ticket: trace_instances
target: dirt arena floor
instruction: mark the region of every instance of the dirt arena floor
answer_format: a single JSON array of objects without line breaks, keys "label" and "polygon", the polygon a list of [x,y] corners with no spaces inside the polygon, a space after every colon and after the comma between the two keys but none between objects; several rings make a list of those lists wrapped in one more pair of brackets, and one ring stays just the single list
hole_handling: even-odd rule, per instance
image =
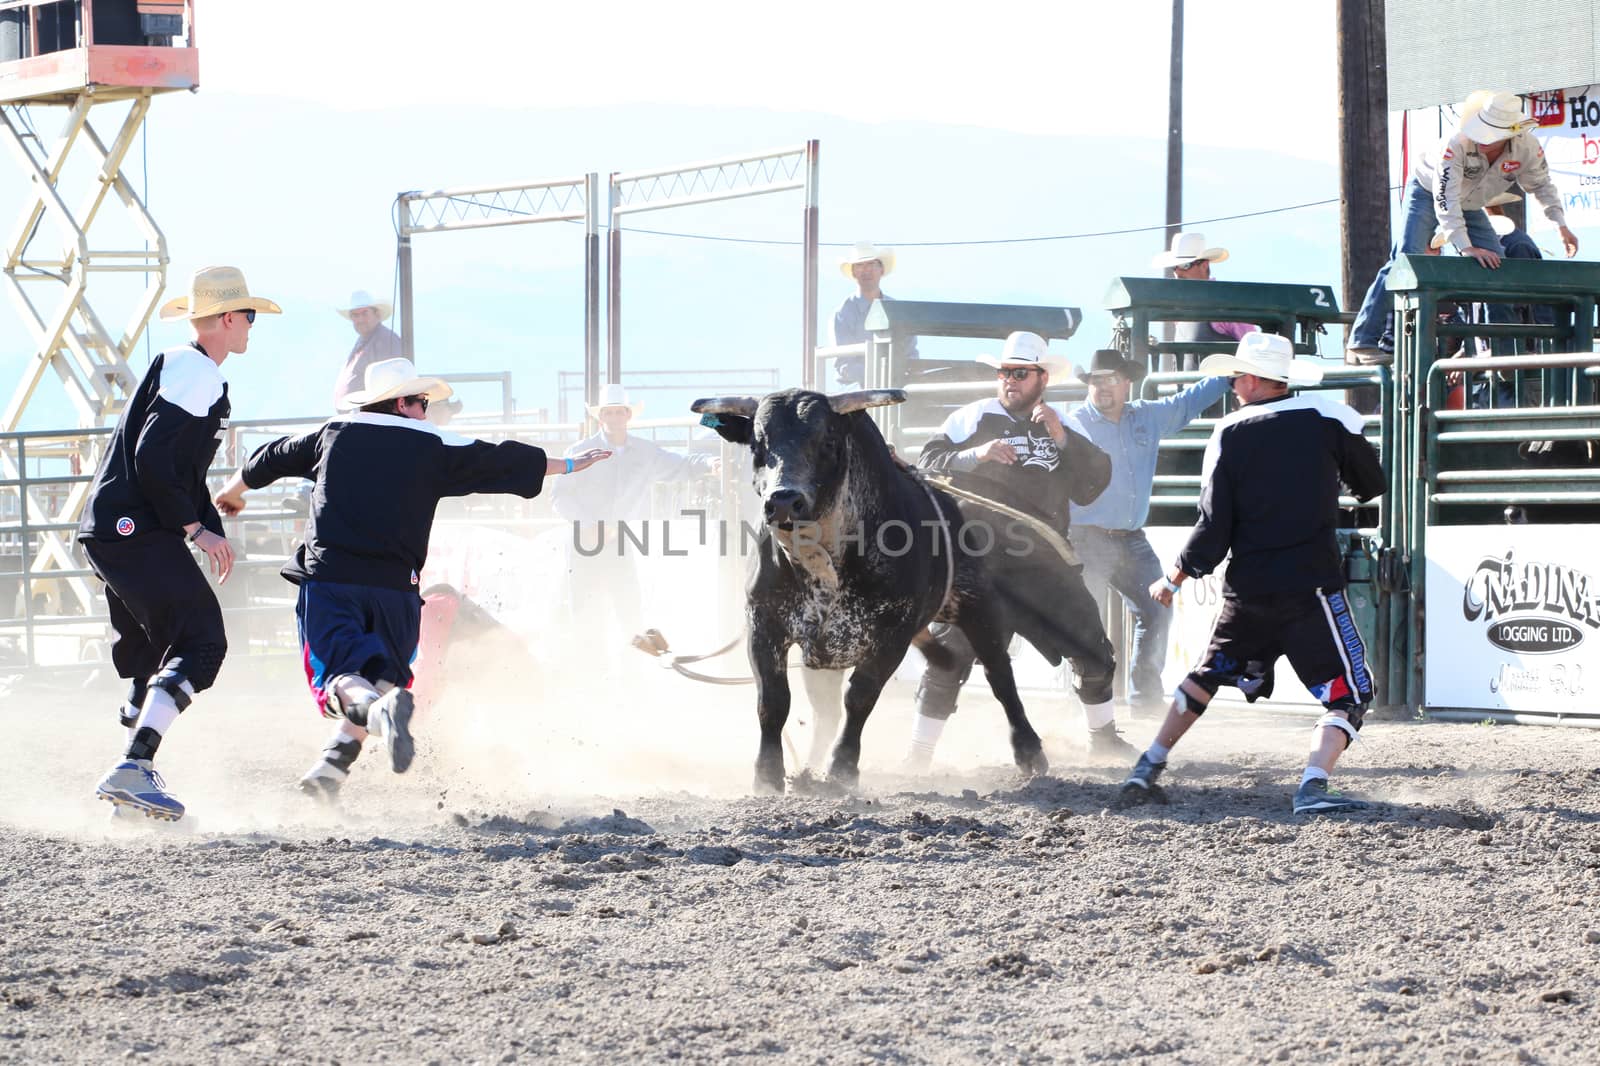
[{"label": "dirt arena floor", "polygon": [[[699,687],[646,663],[623,683],[563,689],[506,664],[482,664],[419,729],[418,766],[397,778],[369,754],[356,766],[341,814],[310,807],[292,788],[325,734],[284,659],[263,674],[234,663],[170,734],[159,765],[193,815],[180,830],[113,824],[91,788],[121,748],[112,689],[42,692],[18,686],[0,704],[11,760],[0,784],[0,1062],[665,1062],[754,1058],[788,1062],[1593,1063],[1600,966],[1600,731],[1373,721],[1337,783],[1383,803],[1365,814],[1305,820],[1288,809],[1309,732],[1307,719],[1217,706],[1173,758],[1167,808],[1109,810],[1123,767],[1090,765],[1074,739],[1082,725],[1058,699],[1029,701],[1056,770],[1027,783],[1010,770],[998,707],[975,694],[947,731],[933,778],[897,772],[911,713],[904,690],[894,692],[868,727],[861,790],[749,797],[755,730],[749,689]],[[1128,727],[1142,745],[1153,723]]]}]

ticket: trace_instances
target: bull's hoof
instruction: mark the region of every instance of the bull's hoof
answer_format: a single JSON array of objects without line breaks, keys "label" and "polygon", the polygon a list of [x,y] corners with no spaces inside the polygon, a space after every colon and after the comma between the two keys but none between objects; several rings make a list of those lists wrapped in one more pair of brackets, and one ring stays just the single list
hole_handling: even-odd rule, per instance
[{"label": "bull's hoof", "polygon": [[1019,750],[1014,752],[1015,763],[1021,772],[1028,777],[1044,776],[1049,772],[1050,764],[1041,746],[1035,746],[1031,751]]},{"label": "bull's hoof", "polygon": [[753,781],[752,789],[755,795],[782,795],[785,791],[785,783],[782,773],[775,778],[765,775],[758,771]]},{"label": "bull's hoof", "polygon": [[852,790],[856,788],[859,782],[860,773],[857,764],[846,764],[836,760],[830,766],[828,774],[828,782],[846,790]]}]

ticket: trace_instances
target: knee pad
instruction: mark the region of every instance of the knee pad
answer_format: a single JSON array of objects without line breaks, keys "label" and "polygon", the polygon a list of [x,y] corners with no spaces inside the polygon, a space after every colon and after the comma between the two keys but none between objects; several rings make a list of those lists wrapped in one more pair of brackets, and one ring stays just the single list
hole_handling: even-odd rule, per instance
[{"label": "knee pad", "polygon": [[1080,660],[1073,660],[1073,665],[1078,674],[1078,683],[1076,687],[1076,694],[1079,700],[1087,706],[1110,702],[1113,698],[1114,668],[1087,673],[1079,669]]},{"label": "knee pad", "polygon": [[174,667],[168,667],[149,678],[148,688],[163,690],[170,696],[180,712],[189,706],[197,689],[190,679],[186,677]]},{"label": "knee pad", "polygon": [[187,646],[182,655],[170,659],[161,673],[175,672],[187,680],[191,687],[191,693],[203,691],[213,685],[227,651],[226,642],[214,642]]},{"label": "knee pad", "polygon": [[1318,720],[1316,724],[1316,728],[1329,727],[1341,731],[1345,736],[1345,750],[1349,747],[1352,742],[1358,739],[1358,735],[1365,708],[1361,707],[1347,712],[1350,716],[1349,720],[1331,710],[1324,713]]},{"label": "knee pad", "polygon": [[1216,687],[1208,682],[1207,678],[1192,674],[1184,679],[1206,692],[1207,697],[1203,702],[1184,689],[1182,681],[1174,691],[1173,696],[1174,704],[1180,712],[1191,713],[1198,717],[1203,715],[1216,691]]},{"label": "knee pad", "polygon": [[342,674],[328,679],[323,685],[323,713],[325,717],[346,720],[362,726],[366,725],[366,710],[380,695],[379,689],[364,677],[358,674]]}]

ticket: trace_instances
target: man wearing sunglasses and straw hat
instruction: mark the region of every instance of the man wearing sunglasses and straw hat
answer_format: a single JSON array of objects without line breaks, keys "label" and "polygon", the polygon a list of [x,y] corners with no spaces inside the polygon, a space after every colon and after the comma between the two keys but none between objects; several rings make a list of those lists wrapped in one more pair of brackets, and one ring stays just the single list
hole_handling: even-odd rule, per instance
[{"label": "man wearing sunglasses and straw hat", "polygon": [[219,583],[227,579],[235,558],[207,489],[206,475],[226,427],[231,407],[221,366],[229,355],[245,353],[257,313],[282,313],[274,301],[252,296],[239,269],[218,265],[195,273],[188,295],[170,300],[160,311],[162,320],[188,320],[194,339],[157,355],[125,408],[95,476],[77,536],[94,571],[104,581],[111,623],[116,635],[111,657],[119,675],[132,683],[120,718],[129,735],[125,755],[96,786],[99,798],[162,820],[176,821],[184,815],[184,805],[168,793],[152,764],[164,736],[195,695],[213,684],[225,656],[226,641],[220,604],[189,552],[191,543],[205,555]]},{"label": "man wearing sunglasses and straw hat", "polygon": [[1363,418],[1349,407],[1315,394],[1291,394],[1289,386],[1319,383],[1322,368],[1295,359],[1291,340],[1257,331],[1240,340],[1235,355],[1212,354],[1201,365],[1202,373],[1230,376],[1242,407],[1219,421],[1204,455],[1199,519],[1171,571],[1150,586],[1150,595],[1165,608],[1186,579],[1208,575],[1230,557],[1223,587],[1223,605],[1204,656],[1178,687],[1159,732],[1122,786],[1122,806],[1164,799],[1157,783],[1172,748],[1201,716],[1222,685],[1237,687],[1250,702],[1271,695],[1276,660],[1286,655],[1299,678],[1326,708],[1314,731],[1314,745],[1292,805],[1297,815],[1341,811],[1365,806],[1328,787],[1329,774],[1340,755],[1356,737],[1373,691],[1364,645],[1345,598],[1343,559],[1336,536],[1341,482],[1363,503],[1383,493],[1386,483],[1378,453],[1363,435]]},{"label": "man wearing sunglasses and straw hat", "polygon": [[[1044,337],[1020,330],[1007,336],[1001,355],[981,355],[977,360],[996,369],[996,397],[974,401],[952,413],[923,448],[918,465],[949,476],[961,487],[1040,521],[1065,541],[1070,525],[1070,505],[1091,503],[1104,491],[1112,476],[1111,459],[1080,432],[1063,423],[1060,413],[1043,399],[1051,375],[1065,376],[1068,361],[1050,353]],[[1090,754],[1124,756],[1135,751],[1115,730],[1113,702],[1114,651],[1103,627],[1099,609],[1083,582],[1080,565],[1047,552],[1017,554],[1010,545],[990,551],[991,580],[1009,589],[1060,588],[1062,597],[1047,609],[1077,679],[1076,693],[1085,710]],[[906,768],[925,771],[977,655],[959,628],[936,622],[931,631],[951,656],[946,665],[928,664],[915,695],[916,714]],[[1025,567],[1050,566],[1042,575]]]},{"label": "man wearing sunglasses and straw hat", "polygon": [[[1365,297],[1351,331],[1347,353],[1351,362],[1384,364],[1393,358],[1393,306],[1385,284],[1394,256],[1423,253],[1437,228],[1460,255],[1475,258],[1484,268],[1498,268],[1504,249],[1484,209],[1488,201],[1518,184],[1542,205],[1546,218],[1557,226],[1569,258],[1577,254],[1578,240],[1566,224],[1561,195],[1552,179],[1542,148],[1531,132],[1536,123],[1522,113],[1522,102],[1515,93],[1479,91],[1465,101],[1457,130],[1416,158],[1407,184],[1401,233],[1388,263],[1379,271]],[[1490,321],[1506,322],[1508,313],[1497,305],[1491,305]]]},{"label": "man wearing sunglasses and straw hat", "polygon": [[[838,345],[857,344],[867,341],[865,321],[873,301],[892,299],[881,291],[881,279],[894,270],[896,259],[894,250],[863,241],[856,244],[839,262],[840,271],[858,285],[858,293],[844,300],[833,319],[833,344]],[[836,360],[835,374],[838,384],[845,386],[862,384],[864,372],[864,356],[851,356]],[[913,337],[907,357],[916,358],[918,354]]]},{"label": "man wearing sunglasses and straw hat", "polygon": [[236,515],[246,507],[244,493],[289,476],[314,481],[304,541],[282,575],[299,588],[296,613],[308,683],[322,715],[340,722],[320,761],[300,783],[302,791],[327,800],[336,797],[368,733],[382,738],[394,773],[406,772],[415,754],[409,725],[415,704],[409,690],[421,623],[419,575],[425,565],[434,513],[442,497],[499,491],[530,498],[541,492],[546,476],[582,470],[610,454],[597,449],[569,459],[550,459],[541,448],[510,440],[492,444],[442,431],[425,420],[429,404],[450,398],[453,389],[440,378],[419,376],[409,359],[390,359],[372,364],[365,373],[365,387],[345,395],[346,407],[357,408],[304,435],[280,438],[257,449],[214,500],[223,514]]}]

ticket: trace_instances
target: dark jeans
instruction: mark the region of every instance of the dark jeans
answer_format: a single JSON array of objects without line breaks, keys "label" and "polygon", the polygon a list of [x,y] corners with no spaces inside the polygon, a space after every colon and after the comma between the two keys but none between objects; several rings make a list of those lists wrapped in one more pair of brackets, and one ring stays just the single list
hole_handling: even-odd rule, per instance
[{"label": "dark jeans", "polygon": [[1148,587],[1162,576],[1163,567],[1142,530],[1126,532],[1074,525],[1071,537],[1084,568],[1083,577],[1090,592],[1102,609],[1110,589],[1119,593],[1134,623],[1132,647],[1119,655],[1120,660],[1131,664],[1128,704],[1157,709],[1167,703],[1162,678],[1173,611],[1154,601]]}]

